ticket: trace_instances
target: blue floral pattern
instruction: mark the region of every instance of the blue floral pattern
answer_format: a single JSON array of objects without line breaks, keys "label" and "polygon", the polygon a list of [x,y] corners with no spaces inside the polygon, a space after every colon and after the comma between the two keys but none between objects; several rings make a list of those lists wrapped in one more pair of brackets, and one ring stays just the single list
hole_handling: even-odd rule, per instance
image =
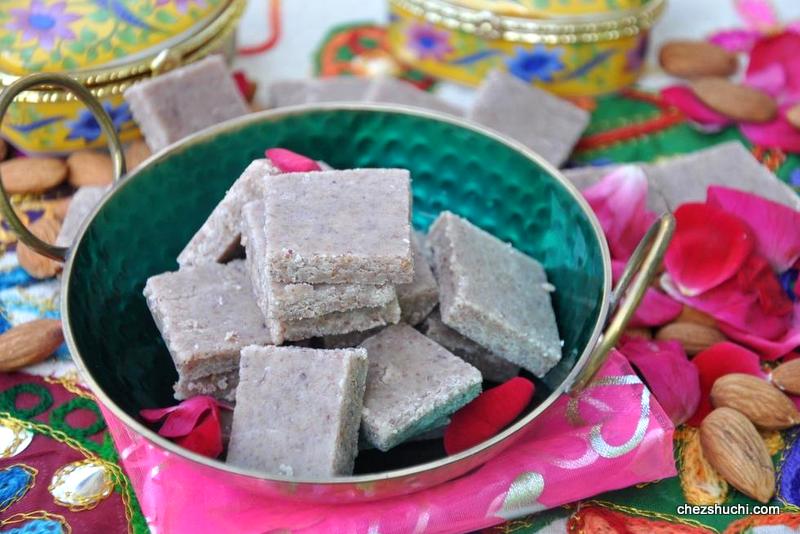
[{"label": "blue floral pattern", "polygon": [[517,77],[529,83],[539,80],[548,82],[552,81],[555,74],[564,70],[565,66],[561,59],[564,49],[562,48],[548,48],[543,45],[537,45],[531,49],[520,47],[515,48],[515,55],[507,60],[507,66],[509,71]]},{"label": "blue floral pattern", "polygon": [[[88,142],[96,140],[100,135],[102,130],[97,120],[89,110],[82,110],[76,120],[67,123],[70,131],[66,139],[84,139]],[[103,107],[111,118],[115,129],[118,133],[121,130],[124,124],[132,120],[132,116],[127,103],[122,103],[117,107],[113,107],[110,103],[106,102]]]}]

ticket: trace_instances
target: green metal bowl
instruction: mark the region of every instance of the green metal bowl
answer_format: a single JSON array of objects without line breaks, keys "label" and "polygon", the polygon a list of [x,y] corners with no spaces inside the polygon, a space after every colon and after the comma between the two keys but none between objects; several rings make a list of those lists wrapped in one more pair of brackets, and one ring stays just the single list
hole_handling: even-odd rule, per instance
[{"label": "green metal bowl", "polygon": [[[383,105],[329,105],[283,109],[251,115],[203,131],[161,152],[119,183],[89,218],[68,256],[63,276],[62,314],[68,345],[100,401],[133,432],[204,470],[211,470],[224,484],[246,484],[251,491],[316,499],[355,500],[401,494],[452,479],[473,469],[524,435],[525,427],[568,388],[585,385],[617,338],[653,274],[671,232],[671,218],[647,234],[656,246],[639,248],[617,291],[612,292],[609,251],[597,220],[579,193],[551,166],[519,144],[463,120],[425,111]],[[139,409],[174,405],[172,386],[178,375],[141,294],[146,280],[154,274],[177,269],[176,256],[246,166],[270,147],[284,147],[326,162],[335,168],[396,167],[410,169],[413,180],[413,226],[424,231],[442,210],[453,211],[542,262],[556,290],[552,300],[563,345],[563,360],[539,383],[537,400],[519,421],[494,438],[456,455],[444,457],[442,449],[411,445],[385,453],[366,453],[358,457],[356,476],[324,480],[293,480],[239,468],[191,453],[162,438],[138,420]],[[606,318],[632,281],[627,306],[621,306],[609,323]],[[20,228],[22,241],[38,244]]]}]

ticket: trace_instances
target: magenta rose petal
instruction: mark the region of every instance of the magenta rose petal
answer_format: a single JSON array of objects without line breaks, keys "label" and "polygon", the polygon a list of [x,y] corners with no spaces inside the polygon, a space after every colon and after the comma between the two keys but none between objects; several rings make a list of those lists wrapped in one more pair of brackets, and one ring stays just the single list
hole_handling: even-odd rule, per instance
[{"label": "magenta rose petal", "polygon": [[774,270],[780,273],[790,268],[800,257],[800,212],[783,205],[743,191],[720,186],[709,186],[707,196],[707,203],[737,216],[749,226],[755,238],[757,252],[769,261]]},{"label": "magenta rose petal", "polygon": [[703,104],[687,86],[671,86],[661,90],[662,99],[667,103],[677,108],[693,122],[706,126],[724,127],[733,123],[730,119],[720,114]]},{"label": "magenta rose petal", "polygon": [[741,220],[719,208],[699,203],[682,204],[675,212],[676,228],[674,236],[665,256],[665,266],[672,280],[683,294],[689,296],[696,296],[719,285],[736,274],[754,248],[754,240],[747,226]]},{"label": "magenta rose petal", "polygon": [[647,179],[642,169],[636,166],[627,165],[614,170],[595,184],[583,190],[582,193],[599,219],[609,244],[612,257],[621,260],[627,260],[657,216],[646,208],[648,184]]},{"label": "magenta rose petal", "polygon": [[638,369],[656,399],[676,426],[688,420],[696,411],[700,402],[701,394],[698,368],[690,362],[684,349],[678,341],[653,341],[630,337],[625,339],[619,347],[619,351]]}]

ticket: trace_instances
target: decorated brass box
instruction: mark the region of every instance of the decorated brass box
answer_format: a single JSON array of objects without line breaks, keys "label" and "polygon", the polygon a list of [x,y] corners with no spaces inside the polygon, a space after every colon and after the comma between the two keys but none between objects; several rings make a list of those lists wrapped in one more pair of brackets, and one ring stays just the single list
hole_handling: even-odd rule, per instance
[{"label": "decorated brass box", "polygon": [[[4,0],[0,13],[0,86],[4,87],[24,75],[37,72],[66,72],[88,86],[110,114],[123,141],[139,138],[139,133],[122,95],[125,89],[136,81],[202,58],[211,53],[224,50],[231,41],[234,29],[243,9],[243,0]],[[44,87],[20,94],[9,110],[2,127],[2,136],[26,152],[57,153],[104,145],[98,122],[74,97],[61,89]]]},{"label": "decorated brass box", "polygon": [[401,61],[435,77],[475,86],[493,69],[506,69],[523,80],[564,96],[575,97],[608,93],[632,84],[640,73],[649,38],[649,30],[663,10],[666,0],[390,0],[391,14],[389,38],[395,54]]}]

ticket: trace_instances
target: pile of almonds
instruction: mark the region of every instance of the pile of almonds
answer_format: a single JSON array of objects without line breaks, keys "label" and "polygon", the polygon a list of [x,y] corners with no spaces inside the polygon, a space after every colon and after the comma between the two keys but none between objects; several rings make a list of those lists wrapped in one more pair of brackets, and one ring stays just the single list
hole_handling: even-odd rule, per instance
[{"label": "pile of almonds", "polygon": [[[672,75],[689,80],[689,86],[696,97],[707,106],[718,113],[736,121],[756,123],[770,122],[778,115],[778,104],[772,96],[757,89],[733,82],[729,78],[738,71],[738,60],[736,55],[709,42],[680,40],[665,43],[660,50],[659,61],[663,70]],[[800,104],[787,111],[787,120],[794,126],[800,129]]]},{"label": "pile of almonds", "polygon": [[[68,183],[72,188],[111,184],[113,177],[113,167],[111,158],[107,153],[85,150],[73,153],[66,159],[50,157],[19,157],[7,159],[11,152],[5,142],[0,138],[0,173],[4,187],[12,195],[42,194]],[[40,319],[17,325],[0,335],[0,372],[12,372],[45,360],[62,344],[64,339],[60,320]],[[43,201],[47,206],[45,214],[30,225],[29,229],[39,238],[49,243],[55,243],[70,202],[71,196],[64,196]],[[17,244],[17,255],[20,266],[34,278],[43,279],[55,276],[61,269],[60,263],[40,255],[22,243]],[[147,146],[142,140],[131,144],[126,150],[125,156],[128,170],[134,169],[151,154]]]},{"label": "pile of almonds", "polygon": [[[0,139],[0,173],[3,185],[9,194],[42,194],[66,184],[76,189],[85,186],[101,186],[111,184],[113,177],[113,166],[111,158],[106,152],[83,150],[75,152],[65,159],[50,157],[18,157],[5,160],[10,151],[5,143]],[[58,235],[70,201],[70,196],[43,201],[49,207],[44,215],[31,224],[29,228],[39,238],[49,243],[53,243]],[[18,244],[17,251],[19,264],[27,273],[36,278],[41,279],[52,277],[60,271],[61,265],[57,262],[38,254],[24,244]],[[135,141],[126,148],[125,155],[128,171],[133,170],[150,155],[150,150],[143,141]]]},{"label": "pile of almonds", "polygon": [[[764,503],[771,499],[775,491],[775,471],[770,454],[760,431],[784,430],[800,424],[800,413],[794,403],[786,394],[800,395],[800,358],[782,364],[772,370],[768,381],[748,374],[732,373],[717,379],[712,388],[710,398],[715,409],[702,421],[699,434],[703,457],[722,478],[745,495]],[[689,355],[695,355],[727,339],[717,328],[715,320],[709,315],[685,306],[676,320],[654,331],[645,328],[627,329],[626,335],[649,339],[678,341]]]},{"label": "pile of almonds", "polygon": [[800,424],[800,413],[793,402],[783,391],[792,394],[800,394],[800,360],[792,360],[777,367],[772,373],[769,381],[747,374],[732,373],[716,379],[711,392],[711,400],[715,408],[703,421],[700,428],[700,440],[705,458],[724,479],[744,494],[763,503],[769,502],[775,491],[775,471],[770,454],[759,430],[784,430]]}]

